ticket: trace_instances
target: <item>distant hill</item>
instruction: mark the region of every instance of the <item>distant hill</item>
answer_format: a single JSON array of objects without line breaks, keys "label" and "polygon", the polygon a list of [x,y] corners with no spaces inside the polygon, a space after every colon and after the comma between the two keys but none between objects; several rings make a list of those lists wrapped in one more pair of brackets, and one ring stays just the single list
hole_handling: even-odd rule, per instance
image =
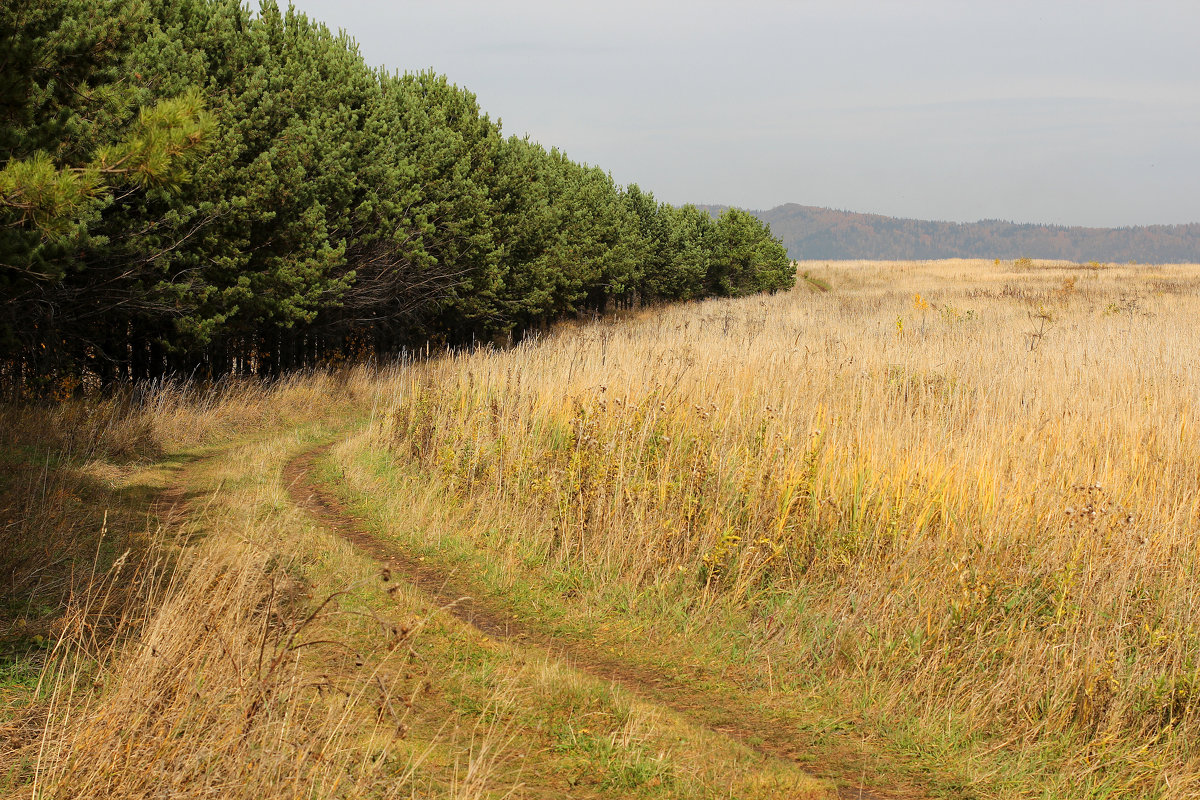
[{"label": "distant hill", "polygon": [[[767,211],[750,212],[770,225],[773,234],[782,240],[792,259],[881,259],[914,260],[961,257],[1010,258],[1026,257],[1078,261],[1162,263],[1181,262],[1200,262],[1200,223],[1114,228],[1095,228],[1015,223],[997,220],[962,223],[897,218],[787,203]],[[726,207],[715,205],[698,206],[714,215]]]}]

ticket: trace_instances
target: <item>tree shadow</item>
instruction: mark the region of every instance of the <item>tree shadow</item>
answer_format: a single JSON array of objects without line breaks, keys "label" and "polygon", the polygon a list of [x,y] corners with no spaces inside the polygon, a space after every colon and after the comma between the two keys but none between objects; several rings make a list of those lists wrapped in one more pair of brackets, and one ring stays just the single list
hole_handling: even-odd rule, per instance
[{"label": "tree shadow", "polygon": [[[8,449],[0,460],[0,687],[7,681],[22,683],[31,666],[39,664],[47,648],[63,630],[65,614],[116,569],[135,570],[148,568],[152,549],[156,568],[169,572],[180,547],[156,548],[164,538],[184,546],[204,533],[184,525],[187,509],[202,492],[182,487],[178,477],[202,457],[196,453],[172,454],[146,466],[147,479],[116,482],[105,477],[106,469],[127,478],[129,466],[118,462],[73,463],[50,452],[31,458],[20,450]],[[119,614],[128,601],[128,581],[113,580],[106,590],[107,613]],[[97,618],[98,632],[106,626]]]}]

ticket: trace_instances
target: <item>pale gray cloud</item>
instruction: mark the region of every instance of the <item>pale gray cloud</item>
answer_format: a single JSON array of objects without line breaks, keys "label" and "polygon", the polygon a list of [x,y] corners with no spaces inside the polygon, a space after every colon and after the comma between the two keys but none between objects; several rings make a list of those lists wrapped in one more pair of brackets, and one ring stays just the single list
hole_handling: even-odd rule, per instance
[{"label": "pale gray cloud", "polygon": [[1200,9],[1195,2],[1092,2],[936,0],[932,2],[788,2],[777,0],[671,2],[618,0],[592,4],[530,0],[508,2],[356,0],[296,0],[297,8],[357,38],[368,63],[406,71],[432,68],[476,93],[485,111],[502,119],[506,132],[528,135],[611,171],[619,182],[635,181],[670,202],[721,202],[763,208],[788,201],[904,216],[965,220],[986,217],[1071,224],[1114,225],[1200,221],[1200,60],[1193,54]]}]

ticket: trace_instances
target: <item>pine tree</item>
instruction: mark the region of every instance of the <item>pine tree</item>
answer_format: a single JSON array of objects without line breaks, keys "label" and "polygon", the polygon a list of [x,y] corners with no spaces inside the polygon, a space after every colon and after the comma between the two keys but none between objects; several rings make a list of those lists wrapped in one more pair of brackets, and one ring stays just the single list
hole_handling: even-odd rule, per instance
[{"label": "pine tree", "polygon": [[795,272],[782,244],[771,235],[769,227],[745,211],[731,208],[722,213],[715,226],[713,254],[706,279],[707,291],[712,294],[738,296],[764,291],[774,291],[794,286]]},{"label": "pine tree", "polygon": [[88,358],[88,317],[97,317],[109,296],[113,269],[125,274],[135,273],[153,252],[125,262],[115,257],[109,239],[99,230],[102,213],[128,196],[178,192],[210,139],[215,123],[200,92],[190,87],[173,96],[146,103],[135,81],[128,80],[132,51],[149,24],[144,6],[123,0],[94,3],[75,0],[19,0],[0,9],[0,62],[5,63],[5,87],[0,93],[0,305],[0,343],[10,355],[10,370],[45,374]]}]

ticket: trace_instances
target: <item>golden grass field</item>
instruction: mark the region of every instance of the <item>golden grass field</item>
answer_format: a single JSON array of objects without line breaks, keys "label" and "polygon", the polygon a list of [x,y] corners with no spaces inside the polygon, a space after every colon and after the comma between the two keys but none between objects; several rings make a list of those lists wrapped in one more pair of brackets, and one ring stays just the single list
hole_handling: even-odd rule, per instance
[{"label": "golden grass field", "polygon": [[703,620],[708,604],[742,604],[754,611],[748,645],[763,664],[871,695],[877,720],[908,720],[914,747],[947,748],[946,760],[964,759],[967,781],[1013,781],[1023,792],[1044,779],[1069,796],[1200,795],[1200,631],[1197,534],[1200,528],[1200,268],[951,261],[947,262],[799,264],[799,270],[833,286],[830,292],[798,290],[778,296],[680,306],[580,327],[509,351],[465,354],[418,367],[401,380],[395,404],[367,434],[401,461],[414,460],[470,505],[467,518],[492,549],[579,575],[590,585],[624,580],[646,595],[689,596],[688,615]]},{"label": "golden grass field", "polygon": [[[13,486],[5,541],[67,541],[96,550],[97,580],[13,581],[32,597],[58,585],[67,611],[5,620],[51,640],[40,682],[0,679],[0,790],[23,797],[765,797],[825,797],[826,788],[712,731],[762,725],[762,739],[842,785],[869,785],[883,797],[1193,798],[1200,795],[1200,418],[1200,267],[1021,262],[803,262],[795,291],[653,309],[613,319],[573,323],[507,350],[483,349],[385,369],[295,378],[278,386],[231,386],[215,400],[164,391],[133,411],[69,404],[53,411],[4,410],[7,427],[52,442],[66,467],[42,472],[39,492],[75,499],[71,520],[26,499],[37,481]],[[326,440],[339,442],[323,461],[323,481],[376,536],[445,569],[482,598],[547,635],[682,687],[688,706],[610,686],[543,652],[486,639],[408,590],[385,592],[376,565],[303,514],[279,479],[287,460]],[[136,499],[170,485],[190,491],[188,512],[159,522]],[[107,552],[95,540],[105,507],[125,546]]]}]

